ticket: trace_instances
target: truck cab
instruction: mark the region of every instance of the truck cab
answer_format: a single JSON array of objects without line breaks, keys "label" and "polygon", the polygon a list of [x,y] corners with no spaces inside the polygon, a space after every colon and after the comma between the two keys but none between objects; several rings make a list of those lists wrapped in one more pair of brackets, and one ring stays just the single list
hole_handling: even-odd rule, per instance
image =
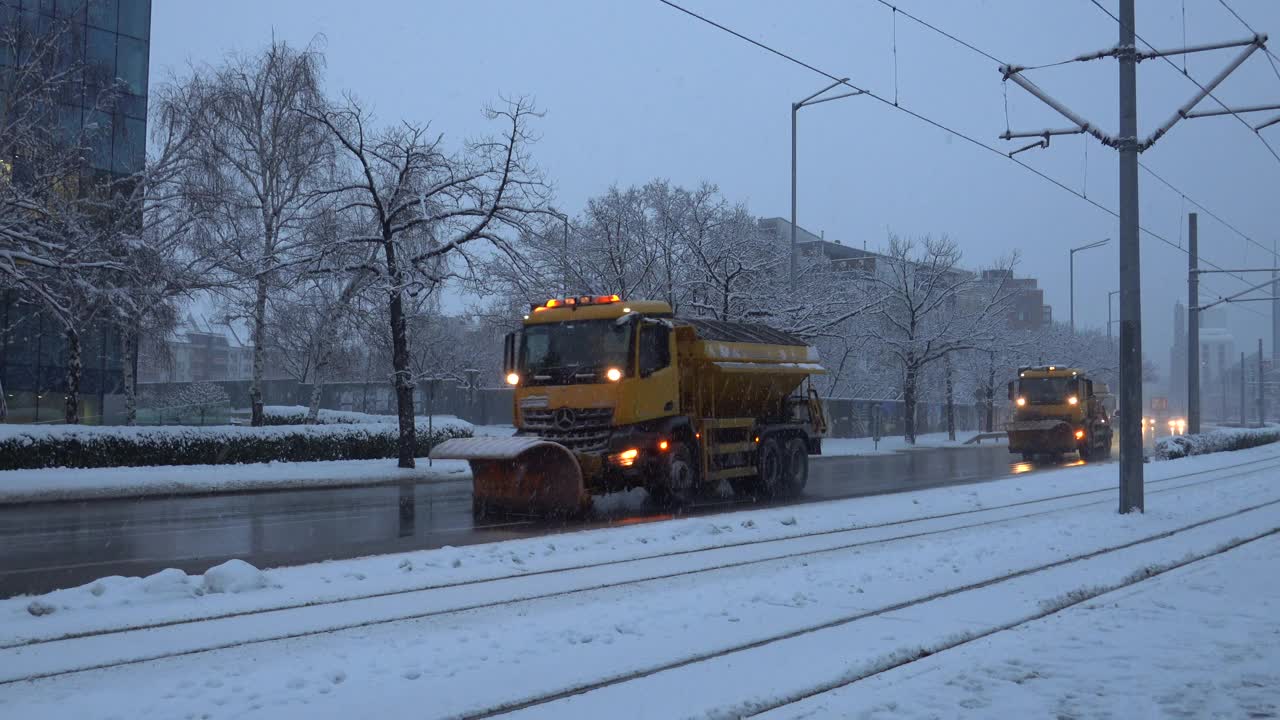
[{"label": "truck cab", "polygon": [[1018,378],[1008,384],[1009,399],[1013,402],[1012,419],[1007,426],[1010,453],[1021,453],[1026,460],[1038,456],[1057,457],[1069,452],[1077,452],[1082,460],[1090,460],[1111,454],[1112,428],[1105,402],[1108,395],[1106,386],[1089,378],[1079,369],[1054,365],[1019,368]]}]

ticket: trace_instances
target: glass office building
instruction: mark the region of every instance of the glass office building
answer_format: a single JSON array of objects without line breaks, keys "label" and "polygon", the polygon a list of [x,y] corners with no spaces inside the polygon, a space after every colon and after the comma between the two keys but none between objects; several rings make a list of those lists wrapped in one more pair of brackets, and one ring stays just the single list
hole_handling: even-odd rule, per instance
[{"label": "glass office building", "polygon": [[[48,118],[70,137],[83,136],[88,148],[82,173],[87,181],[126,177],[143,168],[145,155],[151,0],[0,0],[0,35],[11,40],[0,47],[0,113],[12,111],[6,101],[17,70],[27,58],[25,45],[40,37],[57,37],[57,68],[83,67],[83,73],[58,93],[57,107]],[[10,422],[56,422],[63,414],[66,365],[65,338],[58,323],[40,312],[38,303],[9,287],[0,296],[0,377]],[[120,336],[106,323],[82,335],[82,419],[88,423],[116,422],[122,414],[122,377]]]}]

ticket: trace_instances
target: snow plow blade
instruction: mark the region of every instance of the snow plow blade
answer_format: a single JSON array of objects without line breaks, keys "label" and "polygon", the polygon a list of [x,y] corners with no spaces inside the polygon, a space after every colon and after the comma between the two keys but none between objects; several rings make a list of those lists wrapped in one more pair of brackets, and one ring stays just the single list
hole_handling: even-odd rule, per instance
[{"label": "snow plow blade", "polygon": [[586,493],[581,469],[575,455],[563,445],[534,437],[481,437],[449,439],[435,446],[430,453],[431,459],[460,459],[469,461],[473,476],[473,511],[479,516],[495,513],[552,516],[580,514],[590,507],[590,496]]}]

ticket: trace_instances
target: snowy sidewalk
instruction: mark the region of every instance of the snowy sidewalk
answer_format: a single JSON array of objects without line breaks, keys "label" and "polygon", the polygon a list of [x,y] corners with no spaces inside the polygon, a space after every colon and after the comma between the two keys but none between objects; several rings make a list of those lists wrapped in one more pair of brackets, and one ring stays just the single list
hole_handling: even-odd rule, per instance
[{"label": "snowy sidewalk", "polygon": [[55,501],[73,501],[212,493],[385,485],[406,483],[470,481],[469,469],[464,461],[436,461],[429,468],[426,459],[418,459],[418,468],[407,470],[398,468],[395,459],[377,459],[218,465],[87,468],[60,468],[0,471],[0,504]]},{"label": "snowy sidewalk", "polygon": [[[1109,588],[1133,585],[1116,596],[1127,597],[1151,587],[1144,578],[1191,561],[1152,582],[1174,583],[1152,602],[1171,602],[1178,589],[1213,594],[1214,583],[1196,580],[1197,559],[1280,529],[1280,450],[1273,446],[1148,466],[1148,514],[1117,516],[1114,466],[1085,467],[975,486],[767,510],[267,571],[264,588],[241,593],[198,593],[199,579],[155,578],[172,594],[116,596],[120,583],[93,585],[40,598],[52,614],[29,612],[30,598],[0,602],[0,713],[24,718],[189,716],[306,719],[413,714],[416,718],[468,717],[489,712],[517,717],[731,717],[772,709],[788,718],[806,702],[834,702],[845,690],[786,704],[866,675],[922,684],[895,691],[899,710],[937,696],[939,703],[974,699],[969,686],[941,687],[945,680],[983,668],[964,648],[1005,641],[1012,657],[1027,656],[1060,679],[1050,690],[1074,695],[1094,689],[1051,654],[1055,643],[1088,654],[1112,625],[1068,624],[1083,608],[1112,602]],[[1265,709],[1277,678],[1249,668],[1278,665],[1273,588],[1256,576],[1253,589],[1217,601],[1236,613],[1230,637],[1253,635],[1236,681],[1214,664],[1240,647],[1188,651],[1182,643],[1168,639],[1161,665],[1183,667],[1183,681],[1195,672],[1219,682],[1218,696]],[[960,704],[942,711],[943,716],[1038,717],[1046,711],[1019,712],[1020,706]],[[1067,624],[1042,636],[1039,653],[1004,639],[1045,622]],[[1157,684],[1171,693],[1167,709],[1196,714],[1195,691]],[[1255,568],[1274,565],[1274,556],[1233,555],[1273,545],[1265,540],[1228,553]],[[930,662],[960,659],[920,675],[919,656],[939,652]],[[1004,666],[993,660],[980,672],[984,689]],[[807,715],[843,715],[845,705],[826,704]],[[1108,660],[1098,653],[1081,659],[1076,674],[1095,672],[1084,665]],[[222,619],[180,623],[167,618],[223,614]],[[1151,615],[1159,607],[1136,601],[1133,612]],[[1037,681],[1010,671],[1008,683]],[[1080,610],[1056,610],[1082,600]]]},{"label": "snowy sidewalk", "polygon": [[860,683],[763,715],[771,720],[857,716],[868,720],[951,718],[1120,717],[1264,718],[1280,716],[1280,571],[1280,538],[1274,535],[1128,588],[1098,597],[1054,615],[936,655]]}]

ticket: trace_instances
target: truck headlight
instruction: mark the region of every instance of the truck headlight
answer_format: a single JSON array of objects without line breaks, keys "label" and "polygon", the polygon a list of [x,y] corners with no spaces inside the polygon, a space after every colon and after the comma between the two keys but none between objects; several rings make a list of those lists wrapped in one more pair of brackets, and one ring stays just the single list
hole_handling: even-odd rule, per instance
[{"label": "truck headlight", "polygon": [[1074,406],[1078,404],[1078,397],[1074,395],[1067,397],[1067,404]]},{"label": "truck headlight", "polygon": [[1020,397],[1016,398],[1015,402],[1018,407],[1022,407],[1026,405],[1027,401],[1025,397]]},{"label": "truck headlight", "polygon": [[615,367],[607,368],[605,375],[608,380],[612,382],[618,382],[622,377],[622,371]]},{"label": "truck headlight", "polygon": [[508,385],[514,386],[518,385],[520,380],[519,374],[514,372],[506,374],[506,381]]}]

